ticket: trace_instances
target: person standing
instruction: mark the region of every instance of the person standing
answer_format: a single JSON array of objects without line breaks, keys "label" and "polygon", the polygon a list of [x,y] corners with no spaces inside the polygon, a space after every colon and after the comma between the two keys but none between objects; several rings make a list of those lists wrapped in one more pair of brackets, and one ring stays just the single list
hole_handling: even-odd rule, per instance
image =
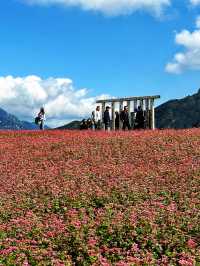
[{"label": "person standing", "polygon": [[138,128],[138,124],[136,120],[136,116],[138,111],[138,108],[134,108],[133,121],[133,128],[136,129]]},{"label": "person standing", "polygon": [[91,123],[92,125],[91,124],[92,130],[95,130],[95,111],[93,111],[91,117]]},{"label": "person standing", "polygon": [[142,106],[139,106],[136,114],[136,122],[138,126],[137,128],[140,129],[144,129],[145,121],[144,113],[141,107]]},{"label": "person standing", "polygon": [[95,112],[94,119],[95,117],[95,128],[99,130],[101,129],[101,119],[100,106],[97,106]]},{"label": "person standing", "polygon": [[38,112],[38,117],[40,130],[44,130],[44,122],[46,119],[45,112],[43,107],[41,107],[40,110],[39,114]]},{"label": "person standing", "polygon": [[115,111],[115,130],[119,130],[120,116],[118,111]]},{"label": "person standing", "polygon": [[127,106],[125,106],[123,111],[122,111],[120,116],[122,123],[123,121],[123,125],[122,129],[125,130],[126,130],[127,127],[129,131],[131,128],[129,120],[129,115]]},{"label": "person standing", "polygon": [[107,106],[105,112],[104,111],[104,116],[103,120],[105,125],[105,129],[106,131],[110,131],[110,122],[111,122],[109,110],[110,108],[111,107]]}]

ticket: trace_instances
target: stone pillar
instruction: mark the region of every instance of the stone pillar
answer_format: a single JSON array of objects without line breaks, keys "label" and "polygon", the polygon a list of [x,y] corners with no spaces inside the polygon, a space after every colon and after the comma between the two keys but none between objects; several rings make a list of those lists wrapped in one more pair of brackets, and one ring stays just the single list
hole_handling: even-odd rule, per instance
[{"label": "stone pillar", "polygon": [[146,123],[145,127],[146,125],[146,129],[150,129],[149,116],[149,99],[145,99],[145,122],[146,120],[145,125]]},{"label": "stone pillar", "polygon": [[131,101],[127,101],[127,105],[129,117],[129,122],[131,126]]},{"label": "stone pillar", "polygon": [[145,99],[145,107],[146,111],[149,111],[149,99]]},{"label": "stone pillar", "polygon": [[136,110],[138,106],[137,101],[135,98],[134,103],[134,110],[135,112],[135,108]]},{"label": "stone pillar", "polygon": [[113,109],[111,109],[112,113],[112,130],[115,130],[115,102],[112,102],[111,108]]},{"label": "stone pillar", "polygon": [[129,114],[130,114],[131,101],[127,101],[127,106]]},{"label": "stone pillar", "polygon": [[144,111],[145,109],[145,103],[144,105],[145,101],[144,103],[145,100],[143,98],[140,102],[142,110]]},{"label": "stone pillar", "polygon": [[106,106],[106,102],[103,102],[102,105],[102,115],[101,120],[102,118],[101,125],[102,123],[102,127],[105,131],[105,126],[103,122],[104,114]]},{"label": "stone pillar", "polygon": [[[123,110],[123,102],[122,100],[119,104],[119,114],[121,117],[121,113]],[[123,127],[122,123],[121,118],[119,121],[119,129],[122,129],[122,125]]]},{"label": "stone pillar", "polygon": [[136,112],[135,111],[136,110],[138,106],[137,102],[139,102],[135,99],[133,102],[133,113],[134,111],[133,117],[133,126],[132,124],[133,128],[135,128]]},{"label": "stone pillar", "polygon": [[155,114],[154,103],[154,99],[151,99],[150,103],[151,113],[151,129],[154,130],[155,128]]},{"label": "stone pillar", "polygon": [[151,104],[151,99],[148,99],[148,121],[149,129],[151,129],[151,123],[152,117]]}]

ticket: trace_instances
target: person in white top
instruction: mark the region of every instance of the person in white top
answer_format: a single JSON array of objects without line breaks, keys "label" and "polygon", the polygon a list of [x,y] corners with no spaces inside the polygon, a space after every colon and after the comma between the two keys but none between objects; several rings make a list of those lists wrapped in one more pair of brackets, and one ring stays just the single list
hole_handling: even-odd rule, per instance
[{"label": "person in white top", "polygon": [[44,108],[42,107],[41,106],[40,111],[38,114],[39,122],[40,130],[44,130],[44,121],[46,120]]},{"label": "person in white top", "polygon": [[94,132],[95,128],[95,111],[92,111],[91,118],[91,128]]},{"label": "person in white top", "polygon": [[101,130],[101,117],[100,106],[97,106],[94,114],[95,126],[95,128],[99,130],[100,128]]}]

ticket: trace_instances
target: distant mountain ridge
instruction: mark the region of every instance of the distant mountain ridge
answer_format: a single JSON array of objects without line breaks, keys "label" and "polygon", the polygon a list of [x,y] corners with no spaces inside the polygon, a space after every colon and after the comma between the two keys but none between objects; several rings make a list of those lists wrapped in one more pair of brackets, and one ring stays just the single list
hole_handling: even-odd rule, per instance
[{"label": "distant mountain ridge", "polygon": [[20,120],[15,116],[6,112],[4,109],[0,108],[0,129],[3,130],[34,130],[38,129],[38,126],[33,123],[25,121],[22,121]]},{"label": "distant mountain ridge", "polygon": [[171,100],[159,106],[155,109],[156,127],[159,128],[171,128],[180,129],[196,127],[200,127],[200,90],[199,88],[198,92],[190,96],[185,97],[181,99],[179,99]]},{"label": "distant mountain ridge", "polygon": [[73,121],[67,124],[57,128],[55,129],[61,130],[65,129],[68,130],[66,129],[73,130],[71,129],[75,130],[79,130],[80,128],[81,121],[80,121],[74,120],[76,121]]}]

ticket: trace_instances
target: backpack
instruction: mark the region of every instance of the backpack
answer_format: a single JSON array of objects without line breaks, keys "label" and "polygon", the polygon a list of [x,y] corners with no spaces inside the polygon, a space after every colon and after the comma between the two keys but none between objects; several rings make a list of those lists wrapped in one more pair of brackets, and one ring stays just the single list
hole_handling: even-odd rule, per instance
[{"label": "backpack", "polygon": [[40,118],[37,116],[35,119],[35,124],[38,125],[39,124]]}]

